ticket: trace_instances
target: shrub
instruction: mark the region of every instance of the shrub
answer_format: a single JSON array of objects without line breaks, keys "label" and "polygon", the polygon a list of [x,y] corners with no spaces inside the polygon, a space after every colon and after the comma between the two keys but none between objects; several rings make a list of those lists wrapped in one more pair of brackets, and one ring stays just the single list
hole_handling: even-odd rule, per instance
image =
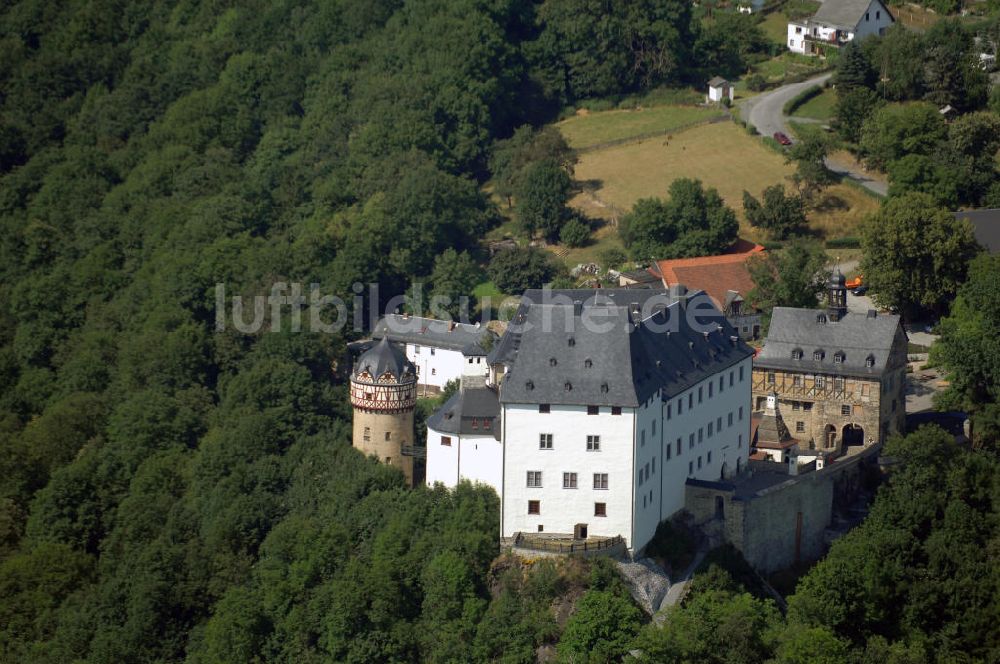
[{"label": "shrub", "polygon": [[560,239],[562,243],[570,247],[581,247],[587,244],[590,238],[590,226],[583,221],[577,218],[572,218],[565,223],[560,232]]}]

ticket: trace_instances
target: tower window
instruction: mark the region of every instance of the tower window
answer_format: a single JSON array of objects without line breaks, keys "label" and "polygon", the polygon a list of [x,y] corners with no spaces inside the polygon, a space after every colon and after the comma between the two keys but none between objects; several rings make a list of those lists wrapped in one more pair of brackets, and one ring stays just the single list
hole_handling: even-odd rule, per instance
[{"label": "tower window", "polygon": [[601,502],[597,502],[595,505],[594,516],[599,517],[607,517],[606,508],[606,503]]},{"label": "tower window", "polygon": [[451,437],[449,436],[441,436],[440,440],[440,444],[443,446],[451,446],[452,442]]},{"label": "tower window", "polygon": [[528,500],[528,515],[540,515],[540,500]]},{"label": "tower window", "polygon": [[390,431],[386,431],[384,435],[384,440],[386,441],[390,441],[391,439],[391,433]]}]

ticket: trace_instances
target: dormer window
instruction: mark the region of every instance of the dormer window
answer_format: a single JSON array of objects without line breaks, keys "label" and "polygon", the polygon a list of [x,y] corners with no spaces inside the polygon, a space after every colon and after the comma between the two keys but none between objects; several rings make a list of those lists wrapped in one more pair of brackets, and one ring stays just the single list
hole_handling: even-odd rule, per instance
[{"label": "dormer window", "polygon": [[813,354],[813,357],[815,361],[822,361],[824,357],[824,351],[822,350],[815,350]]},{"label": "dormer window", "polygon": [[792,352],[792,359],[795,360],[801,360],[803,355],[803,353],[801,349],[794,349]]},{"label": "dormer window", "polygon": [[826,315],[821,313],[817,315],[816,320],[817,324],[824,324],[828,321]]},{"label": "dormer window", "polygon": [[837,364],[843,364],[846,358],[844,353],[842,351],[838,351],[834,356],[834,362]]},{"label": "dormer window", "polygon": [[871,368],[875,367],[875,359],[873,355],[869,355],[866,359],[866,367]]}]

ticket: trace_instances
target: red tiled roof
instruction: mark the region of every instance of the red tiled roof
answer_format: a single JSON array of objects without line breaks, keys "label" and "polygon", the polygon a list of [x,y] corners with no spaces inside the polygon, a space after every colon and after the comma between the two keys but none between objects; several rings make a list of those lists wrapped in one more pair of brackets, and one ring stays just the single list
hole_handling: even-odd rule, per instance
[{"label": "red tiled roof", "polygon": [[740,239],[724,255],[711,256],[657,261],[650,269],[651,273],[661,278],[666,288],[679,283],[691,290],[704,290],[720,309],[725,307],[727,291],[734,290],[745,298],[754,285],[747,266],[747,259],[764,251],[764,246]]}]

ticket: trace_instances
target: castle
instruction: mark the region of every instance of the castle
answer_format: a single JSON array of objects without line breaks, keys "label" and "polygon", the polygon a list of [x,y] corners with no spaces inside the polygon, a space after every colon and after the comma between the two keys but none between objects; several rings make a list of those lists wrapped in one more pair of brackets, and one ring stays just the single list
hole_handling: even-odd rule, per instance
[{"label": "castle", "polygon": [[[835,495],[855,492],[861,464],[870,463],[877,443],[904,426],[906,337],[896,316],[847,312],[844,276],[837,274],[828,285],[826,310],[775,308],[769,337],[757,358],[709,296],[701,291],[637,289],[526,291],[503,336],[488,353],[479,343],[462,348],[461,387],[427,420],[426,481],[452,487],[465,480],[494,487],[501,499],[501,537],[508,541],[612,542],[634,554],[643,551],[661,522],[685,510],[698,524],[736,544],[757,568],[769,570],[820,554],[827,542]],[[351,378],[355,447],[401,469],[413,481],[413,412],[417,377],[413,363],[385,337],[359,358]],[[856,448],[864,452],[838,463],[837,458]]]}]

